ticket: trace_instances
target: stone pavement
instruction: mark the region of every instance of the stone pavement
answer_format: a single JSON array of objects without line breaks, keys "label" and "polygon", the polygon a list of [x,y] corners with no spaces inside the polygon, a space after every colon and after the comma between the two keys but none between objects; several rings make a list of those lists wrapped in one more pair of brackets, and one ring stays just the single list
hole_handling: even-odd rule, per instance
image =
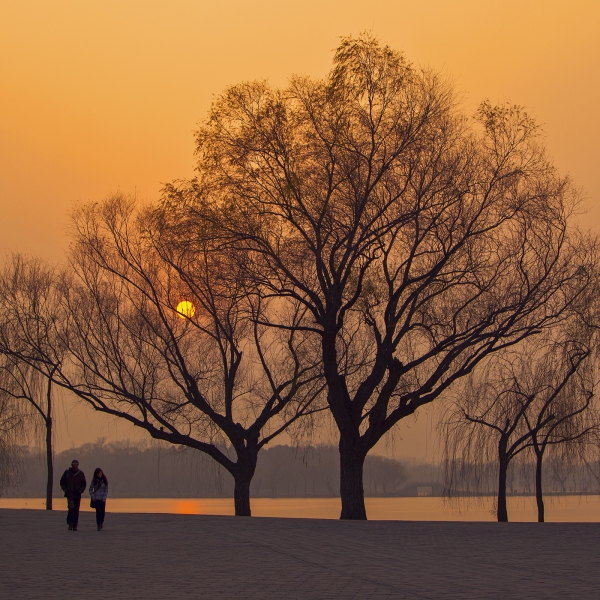
[{"label": "stone pavement", "polygon": [[393,598],[398,599],[575,599],[600,598],[600,524],[528,523],[403,522],[395,521],[347,522],[310,519],[242,518],[193,515],[145,514],[108,514],[104,531],[96,532],[93,513],[82,513],[78,532],[67,531],[64,512],[0,509],[0,596],[3,600],[34,599],[205,599],[209,600],[314,599],[320,600]]}]

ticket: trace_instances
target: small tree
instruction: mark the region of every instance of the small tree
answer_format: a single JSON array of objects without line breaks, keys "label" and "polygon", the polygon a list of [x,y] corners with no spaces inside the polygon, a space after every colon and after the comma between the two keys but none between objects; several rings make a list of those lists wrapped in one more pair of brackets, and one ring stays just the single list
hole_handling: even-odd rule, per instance
[{"label": "small tree", "polygon": [[[524,415],[526,425],[531,437],[531,447],[535,457],[535,486],[538,522],[545,522],[545,510],[543,498],[543,463],[547,449],[554,447],[559,455],[568,463],[573,464],[572,458],[584,457],[589,443],[595,438],[600,426],[600,419],[595,400],[595,392],[597,380],[594,358],[589,347],[581,347],[578,352],[573,349],[566,349],[562,345],[555,348],[538,367],[535,380],[529,385],[541,390],[545,387],[547,398],[545,402],[540,402],[538,393],[538,407],[533,421],[528,414]],[[561,385],[561,373],[566,369],[566,373],[562,377],[567,380]],[[543,421],[547,421],[546,426],[541,426]]]},{"label": "small tree", "polygon": [[[46,485],[46,510],[52,510],[53,496],[53,407],[52,388],[55,369],[61,362],[64,353],[56,337],[56,319],[60,313],[56,285],[56,271],[39,260],[14,255],[6,264],[0,278],[0,309],[2,313],[0,329],[0,354],[2,358],[0,391],[17,401],[24,402],[33,410],[33,418],[41,418],[44,430],[47,478]],[[25,413],[30,412],[23,407]]]},{"label": "small tree", "polygon": [[536,458],[535,483],[539,522],[544,520],[544,511],[542,485],[542,469],[545,452],[550,446],[581,441],[597,427],[595,413],[592,409],[593,383],[587,368],[591,349],[580,341],[562,341],[536,338],[518,348],[493,356],[482,369],[474,373],[456,395],[454,408],[446,424],[445,452],[446,482],[448,491],[461,482],[481,482],[483,473],[491,461],[497,463],[497,521],[508,521],[506,494],[508,469],[512,461],[525,451],[533,450]]},{"label": "small tree", "polygon": [[[53,430],[52,425],[53,421],[52,376],[44,377],[41,372],[33,368],[25,362],[6,354],[3,363],[0,367],[0,393],[12,398],[16,402],[20,402],[23,413],[23,418],[34,421],[41,417],[43,424],[46,461],[46,510],[52,510],[53,504],[53,446],[52,442]],[[30,411],[23,403],[29,404]]]}]

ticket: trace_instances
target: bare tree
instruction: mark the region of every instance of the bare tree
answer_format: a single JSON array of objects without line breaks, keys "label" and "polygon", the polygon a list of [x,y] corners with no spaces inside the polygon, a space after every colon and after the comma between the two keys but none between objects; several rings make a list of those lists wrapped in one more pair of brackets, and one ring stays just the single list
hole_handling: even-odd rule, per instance
[{"label": "bare tree", "polygon": [[[56,288],[56,271],[39,260],[27,258],[21,255],[13,255],[6,263],[0,278],[0,309],[2,313],[0,329],[0,352],[2,356],[0,386],[0,391],[16,401],[25,402],[33,411],[33,422],[41,418],[44,430],[47,478],[46,487],[46,510],[52,510],[53,496],[53,407],[52,388],[54,371],[61,362],[63,354],[55,334],[55,320],[59,313],[59,301]],[[24,414],[31,412],[22,407]]]},{"label": "bare tree", "polygon": [[446,484],[449,494],[453,486],[474,484],[476,489],[489,462],[497,464],[497,521],[508,521],[506,497],[508,468],[512,461],[526,451],[533,451],[535,458],[535,485],[539,522],[544,520],[542,481],[543,460],[547,449],[552,446],[584,441],[598,426],[597,415],[591,402],[594,397],[594,380],[590,367],[590,347],[580,340],[559,340],[546,337],[532,339],[521,346],[493,356],[482,369],[472,374],[457,394],[454,408],[446,424],[445,452]]},{"label": "bare tree", "polygon": [[[74,234],[70,274],[63,274],[60,287],[64,299],[56,329],[57,347],[67,350],[66,361],[52,361],[53,349],[45,352],[54,368],[52,381],[76,394],[96,410],[126,420],[148,432],[153,438],[196,449],[212,457],[234,477],[235,515],[250,515],[250,484],[255,471],[259,450],[290,426],[298,426],[299,419],[319,411],[316,401],[323,388],[320,369],[306,335],[294,326],[302,316],[302,307],[282,307],[281,314],[291,325],[286,331],[266,330],[257,317],[280,309],[259,296],[246,294],[243,276],[209,238],[201,250],[172,252],[162,241],[154,210],[137,206],[134,200],[117,195],[104,202],[82,206],[74,216]],[[193,278],[186,264],[191,261],[195,267]]]},{"label": "bare tree", "polygon": [[[399,421],[434,400],[456,380],[470,372],[485,356],[518,342],[554,322],[589,283],[589,250],[574,247],[569,224],[577,199],[567,180],[559,176],[546,157],[534,122],[519,107],[482,104],[473,122],[457,110],[450,86],[433,73],[410,65],[402,55],[366,35],[344,39],[335,54],[333,69],[325,80],[295,77],[286,89],[273,89],[265,82],[237,84],[216,99],[197,135],[197,178],[165,187],[163,203],[165,226],[174,245],[189,247],[202,244],[207,230],[243,260],[247,278],[265,298],[304,307],[303,320],[292,326],[306,334],[320,351],[331,413],[339,431],[341,518],[364,519],[363,463],[369,450]],[[290,326],[273,313],[261,324],[286,331]]]}]

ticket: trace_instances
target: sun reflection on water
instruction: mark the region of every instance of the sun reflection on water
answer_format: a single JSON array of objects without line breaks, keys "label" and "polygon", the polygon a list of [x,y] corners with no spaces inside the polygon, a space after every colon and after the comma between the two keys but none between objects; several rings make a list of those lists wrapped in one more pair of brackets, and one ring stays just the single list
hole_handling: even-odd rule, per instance
[{"label": "sun reflection on water", "polygon": [[[493,498],[471,498],[469,502],[464,499],[452,504],[445,503],[443,498],[431,497],[401,497],[397,498],[366,498],[366,507],[370,520],[475,521],[494,521]],[[109,498],[106,507],[108,513],[165,513],[185,515],[234,515],[234,503],[232,498]],[[278,517],[339,519],[341,505],[339,498],[253,498],[251,502],[253,517]],[[600,522],[600,495],[568,496],[547,496],[546,501],[547,521],[570,522]],[[535,521],[537,516],[534,496],[508,497],[510,521]],[[45,503],[43,498],[0,498],[0,508],[43,509]],[[66,511],[65,498],[54,498],[54,510]],[[81,501],[82,512],[92,512],[88,502]]]},{"label": "sun reflection on water", "polygon": [[173,512],[176,514],[204,514],[200,502],[192,500],[182,500],[180,501],[175,501],[173,504]]}]

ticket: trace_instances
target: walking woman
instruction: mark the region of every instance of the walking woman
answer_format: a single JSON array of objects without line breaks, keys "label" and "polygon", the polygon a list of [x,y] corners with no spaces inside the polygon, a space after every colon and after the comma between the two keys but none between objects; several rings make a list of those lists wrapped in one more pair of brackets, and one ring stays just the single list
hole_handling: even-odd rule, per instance
[{"label": "walking woman", "polygon": [[102,530],[105,516],[105,508],[108,491],[108,484],[107,479],[103,472],[100,468],[96,468],[93,477],[89,490],[91,498],[91,505],[96,511],[96,517],[97,529],[98,531]]}]

